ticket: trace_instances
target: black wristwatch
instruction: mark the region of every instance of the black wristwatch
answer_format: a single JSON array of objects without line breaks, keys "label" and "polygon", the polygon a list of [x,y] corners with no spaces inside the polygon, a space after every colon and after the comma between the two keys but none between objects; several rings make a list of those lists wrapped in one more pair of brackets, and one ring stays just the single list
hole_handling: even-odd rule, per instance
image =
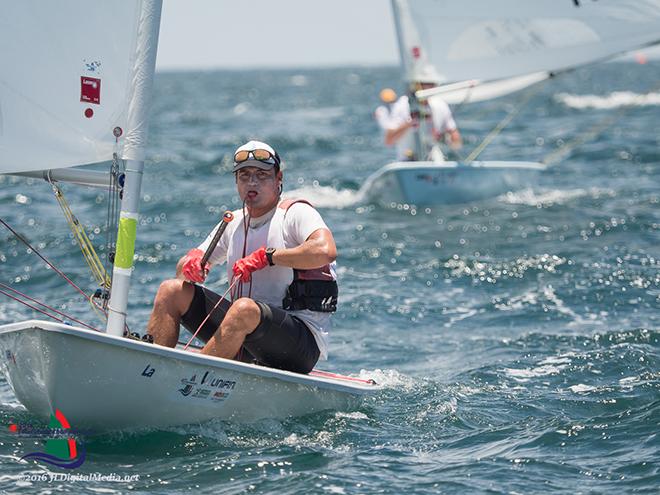
[{"label": "black wristwatch", "polygon": [[277,249],[270,247],[272,248],[267,248],[265,251],[266,257],[270,266],[274,266],[273,257],[273,255],[276,250]]}]

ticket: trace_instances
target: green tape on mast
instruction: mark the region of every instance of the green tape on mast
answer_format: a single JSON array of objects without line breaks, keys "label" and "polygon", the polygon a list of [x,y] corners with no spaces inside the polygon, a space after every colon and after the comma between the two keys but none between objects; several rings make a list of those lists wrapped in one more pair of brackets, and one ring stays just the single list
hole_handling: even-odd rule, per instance
[{"label": "green tape on mast", "polygon": [[122,217],[119,222],[119,226],[116,252],[114,265],[119,268],[130,269],[133,264],[133,258],[135,246],[137,223],[137,219]]}]

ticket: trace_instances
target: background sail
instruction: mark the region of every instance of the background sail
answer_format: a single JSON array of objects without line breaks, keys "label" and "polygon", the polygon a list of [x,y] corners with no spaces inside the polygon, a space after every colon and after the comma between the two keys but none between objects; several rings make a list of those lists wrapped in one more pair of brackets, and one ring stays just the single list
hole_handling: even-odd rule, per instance
[{"label": "background sail", "polygon": [[[81,0],[63,0],[56,2],[33,0],[10,1],[2,0],[0,4],[0,46],[6,47],[0,53],[0,173],[5,173],[58,168],[110,160],[115,147],[114,128],[119,127],[125,136],[132,91],[139,18],[142,7],[141,0],[114,2],[92,2]],[[119,152],[121,157],[123,139],[119,139]]]},{"label": "background sail", "polygon": [[[463,0],[459,2],[447,0],[393,0],[394,14],[405,9],[397,28],[404,30],[411,25],[418,33],[398,37],[402,45],[402,56],[407,81],[414,81],[420,65],[414,62],[424,56],[440,75],[438,83],[448,83],[469,79],[490,80],[508,78],[543,71],[554,72],[592,62],[644,46],[660,42],[660,0],[497,0]],[[421,46],[415,46],[416,36]]]}]

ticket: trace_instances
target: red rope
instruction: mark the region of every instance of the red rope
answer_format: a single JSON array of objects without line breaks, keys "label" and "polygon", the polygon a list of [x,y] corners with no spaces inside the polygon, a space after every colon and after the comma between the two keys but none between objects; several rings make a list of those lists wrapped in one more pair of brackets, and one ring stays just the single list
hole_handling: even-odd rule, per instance
[{"label": "red rope", "polygon": [[36,250],[24,237],[13,229],[0,217],[0,222],[9,230],[20,240],[25,244],[38,256],[50,267],[58,274],[63,278],[81,294],[87,299],[92,299],[88,295],[71,280],[62,272],[57,268]]},{"label": "red rope", "polygon": [[[0,283],[1,287],[9,290],[35,303],[48,310],[52,311],[61,316],[67,319],[75,322],[83,326],[92,330],[99,331],[99,330],[50,306],[47,305],[13,288],[2,283]],[[60,322],[64,323],[64,321],[22,300],[17,298],[6,292],[0,289],[0,293],[1,293],[43,314]]]},{"label": "red rope", "polygon": [[234,285],[238,282],[238,278],[233,277],[232,282],[229,287],[208,314],[188,341],[182,350],[187,350],[192,341],[197,335],[206,322],[207,322],[211,315],[230,292],[234,287]]},{"label": "red rope", "polygon": [[[242,209],[243,217],[244,239],[242,253],[242,258],[246,257],[247,253],[247,236],[249,231],[249,227],[250,219],[249,212],[246,214],[245,201],[243,201],[243,205]],[[243,282],[241,281],[238,285],[237,290],[235,295],[232,295],[232,302],[239,297],[243,297]],[[248,295],[247,297],[251,298],[252,285],[252,281],[250,278],[248,289]]]},{"label": "red rope", "polygon": [[[183,350],[187,350],[190,345],[206,322],[224,299],[229,295],[233,303],[238,297],[242,297],[243,291],[243,283],[237,276],[233,276],[229,287],[207,315],[192,336],[188,341],[183,348]],[[242,257],[245,257],[247,253],[247,236],[249,229],[250,218],[249,213],[246,213],[245,201],[243,201],[242,211],[243,215],[242,219],[244,232],[244,240],[243,244]],[[251,297],[252,285],[252,280],[250,279],[248,290],[248,297]]]},{"label": "red rope", "polygon": [[64,323],[64,321],[36,307],[31,305],[28,303],[17,298],[6,292],[1,289],[0,288],[0,293],[1,293],[12,299],[13,299],[22,304],[51,318],[62,323]]}]

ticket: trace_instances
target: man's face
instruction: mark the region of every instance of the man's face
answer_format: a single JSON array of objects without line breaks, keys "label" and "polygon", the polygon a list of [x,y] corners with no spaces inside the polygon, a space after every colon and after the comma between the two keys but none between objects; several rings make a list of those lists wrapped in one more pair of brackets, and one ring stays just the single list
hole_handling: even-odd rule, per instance
[{"label": "man's face", "polygon": [[238,170],[236,174],[237,190],[241,199],[250,210],[251,216],[260,216],[266,213],[276,205],[279,197],[279,189],[282,179],[282,175],[281,171],[275,172],[275,167],[269,170],[265,170],[255,167],[246,167]]}]

